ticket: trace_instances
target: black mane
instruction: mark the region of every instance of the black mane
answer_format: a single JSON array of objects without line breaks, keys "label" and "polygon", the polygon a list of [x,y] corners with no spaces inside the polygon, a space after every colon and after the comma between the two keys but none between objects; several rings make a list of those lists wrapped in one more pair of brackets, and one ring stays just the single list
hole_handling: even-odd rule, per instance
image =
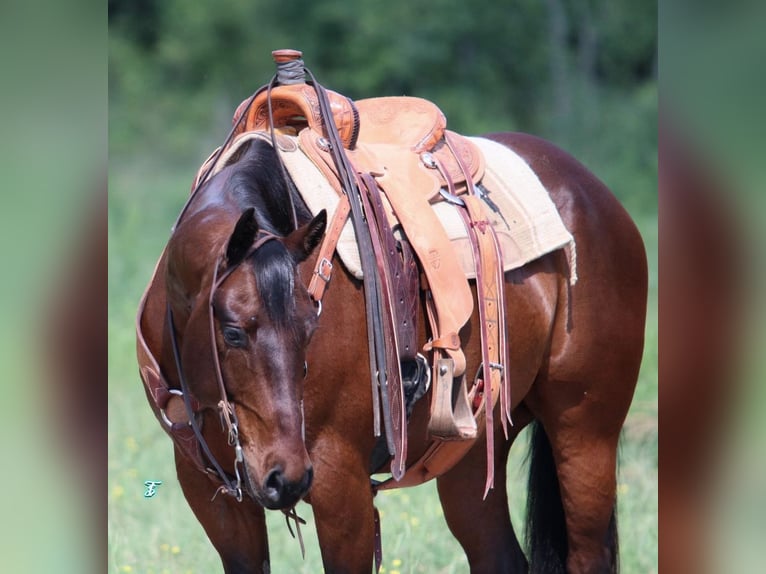
[{"label": "black mane", "polygon": [[269,319],[278,325],[284,326],[290,323],[294,313],[294,284],[295,262],[283,244],[277,241],[269,241],[259,248],[255,253],[251,262],[255,276],[257,288]]},{"label": "black mane", "polygon": [[276,152],[269,143],[259,139],[255,139],[248,143],[237,161],[231,166],[232,170],[225,187],[242,211],[253,206],[256,211],[256,218],[259,228],[277,235],[285,236],[295,229],[293,219],[291,200],[295,203],[299,218],[304,218],[307,211],[302,201],[286,182]]},{"label": "black mane", "polygon": [[[259,229],[280,236],[286,236],[295,229],[291,201],[295,204],[299,224],[304,220],[310,219],[311,215],[300,196],[294,190],[295,186],[286,182],[277,154],[270,144],[260,139],[255,139],[248,143],[231,166],[231,173],[225,184],[226,191],[236,203],[239,210],[243,211],[251,207],[255,207],[255,216]],[[277,241],[269,241],[257,250],[250,261],[255,275],[257,287],[269,318],[282,327],[289,324],[294,312],[294,284],[295,262],[283,244]]]}]

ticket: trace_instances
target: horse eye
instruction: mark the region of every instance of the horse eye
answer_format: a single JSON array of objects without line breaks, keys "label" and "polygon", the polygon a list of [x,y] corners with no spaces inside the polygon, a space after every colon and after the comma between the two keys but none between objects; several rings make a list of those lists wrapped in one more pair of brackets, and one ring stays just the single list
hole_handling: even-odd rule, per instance
[{"label": "horse eye", "polygon": [[232,347],[244,347],[247,341],[247,337],[243,329],[237,327],[227,326],[222,329],[223,336],[226,344]]}]

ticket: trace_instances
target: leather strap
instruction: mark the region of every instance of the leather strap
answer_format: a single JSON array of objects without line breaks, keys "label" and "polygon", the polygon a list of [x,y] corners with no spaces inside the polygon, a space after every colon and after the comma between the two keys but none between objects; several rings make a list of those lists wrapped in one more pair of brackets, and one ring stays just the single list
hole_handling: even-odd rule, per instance
[{"label": "leather strap", "polygon": [[391,470],[395,480],[404,474],[404,468],[407,457],[407,423],[402,386],[401,365],[399,359],[399,334],[397,328],[396,306],[391,278],[391,271],[386,265],[386,256],[384,252],[384,245],[394,238],[392,234],[390,240],[383,238],[386,232],[391,233],[388,222],[378,220],[375,210],[371,205],[370,196],[377,192],[377,185],[374,178],[369,174],[359,174],[362,203],[366,214],[381,287],[380,298],[383,309],[383,324],[386,344],[386,372],[380,386],[380,396],[383,408],[383,424],[386,431],[386,441],[388,445],[388,452],[395,458],[391,464]]},{"label": "leather strap", "polygon": [[[136,321],[136,350],[140,376],[152,401],[154,408],[162,427],[168,434],[184,456],[201,472],[207,473],[205,463],[197,440],[194,432],[187,417],[170,418],[164,415],[171,397],[179,396],[170,390],[179,391],[172,388],[163,374],[158,362],[149,348],[141,328],[141,323],[149,290],[154,283],[161,256],[154,270],[150,281],[140,300]],[[194,413],[198,410],[199,406],[194,399],[192,406]]]},{"label": "leather strap", "polygon": [[[475,405],[478,392],[483,393],[483,401],[477,405],[476,422],[480,424],[484,417],[487,451],[487,475],[484,494],[485,499],[494,481],[494,438],[493,411],[499,397],[504,431],[507,435],[506,419],[510,424],[510,385],[508,377],[508,360],[505,327],[504,279],[502,255],[494,229],[488,221],[482,203],[468,177],[469,195],[459,199],[448,174],[443,173],[449,189],[447,196],[453,200],[466,225],[474,250],[481,331],[482,367],[472,390]],[[475,437],[464,440],[440,440],[437,436],[422,457],[408,468],[404,476],[397,483],[389,480],[375,486],[379,490],[417,485],[443,474],[452,468],[474,445]],[[432,411],[430,425],[439,429],[442,424],[448,428],[455,421],[460,400],[450,414],[446,389],[453,389],[448,380],[439,380],[449,375],[449,361],[439,358],[440,349],[454,343],[450,337],[429,343],[434,350],[436,374],[432,398]],[[428,296],[426,301],[429,318],[436,312]],[[466,385],[461,381],[457,396],[462,397]],[[434,421],[434,412],[439,417]]]},{"label": "leather strap", "polygon": [[[351,218],[357,240],[364,275],[363,279],[367,322],[372,394],[386,392],[385,379],[387,371],[386,358],[386,341],[384,333],[384,311],[380,300],[381,282],[378,272],[370,236],[370,230],[366,223],[364,211],[361,202],[361,196],[354,169],[345,153],[335,122],[331,121],[333,114],[326,91],[315,79],[310,71],[306,70],[317,96],[320,114],[325,118],[323,124],[331,155],[341,188],[347,197],[351,206]],[[382,400],[382,405],[385,410],[387,400]],[[378,436],[381,430],[377,426],[375,430]],[[388,418],[384,417],[384,425]]]},{"label": "leather strap", "polygon": [[374,223],[378,229],[381,242],[381,253],[384,264],[380,270],[387,278],[391,288],[391,304],[396,321],[395,326],[397,335],[399,361],[414,360],[417,354],[417,313],[419,298],[419,278],[417,264],[412,251],[406,238],[397,240],[390,225],[382,199],[383,195],[372,174],[361,174],[369,198],[370,210],[374,216]]},{"label": "leather strap", "polygon": [[456,350],[461,348],[461,343],[457,333],[451,332],[453,333],[448,333],[436,339],[429,341],[424,345],[423,349],[428,352],[435,348],[439,349]]},{"label": "leather strap", "polygon": [[[499,368],[501,375],[500,385],[501,419],[505,437],[508,438],[508,426],[513,424],[511,414],[511,391],[509,371],[510,359],[507,341],[505,293],[505,282],[503,253],[498,236],[494,228],[489,222],[488,218],[484,217],[485,224],[479,225],[482,234],[486,233],[493,247],[486,245],[481,258],[482,268],[492,273],[494,282],[494,292],[497,296],[497,304],[496,311],[498,329],[492,338],[496,339],[497,345],[498,366],[492,368]],[[473,212],[472,218],[477,221],[478,213],[485,214],[487,205],[492,209],[497,209],[483,192],[468,177],[467,184],[472,200],[468,203],[469,211]],[[457,140],[448,133],[445,137],[445,142],[453,153],[456,161],[465,174],[469,174],[469,167],[465,163],[462,155],[456,152],[456,146]],[[487,277],[487,290],[492,288],[491,283]],[[494,262],[487,265],[486,259],[494,258]],[[493,310],[488,308],[487,314],[491,314]],[[483,203],[477,200],[481,199]]]},{"label": "leather strap", "polygon": [[475,257],[477,297],[478,301],[481,338],[482,362],[482,370],[481,375],[483,383],[485,429],[487,453],[487,477],[484,498],[494,483],[494,430],[492,392],[487,392],[488,387],[492,389],[500,389],[501,373],[506,369],[502,359],[499,336],[500,332],[504,331],[503,319],[500,315],[500,299],[503,295],[502,282],[498,291],[497,269],[502,270],[493,239],[494,230],[486,219],[479,199],[474,196],[468,196],[464,198],[467,210],[459,210],[465,221],[474,250]]},{"label": "leather strap", "polygon": [[316,303],[320,304],[332,276],[333,266],[332,261],[339,237],[348,218],[350,210],[350,204],[346,195],[341,195],[332,218],[326,230],[325,235],[320,247],[313,274],[307,289],[309,294]]},{"label": "leather strap", "polygon": [[[465,363],[458,334],[454,331],[440,336],[441,329],[435,295],[429,282],[429,290],[426,299],[426,309],[432,332],[436,338],[425,345],[424,350],[433,350],[434,380],[428,428],[429,436],[441,440],[467,440],[477,436],[477,426],[468,400],[465,376]],[[462,200],[458,199],[455,185],[449,173],[438,159],[433,158],[433,162],[446,182],[449,192],[445,195],[457,205],[462,205]],[[456,358],[463,360],[456,370],[455,362]],[[450,359],[444,359],[445,354]]]}]

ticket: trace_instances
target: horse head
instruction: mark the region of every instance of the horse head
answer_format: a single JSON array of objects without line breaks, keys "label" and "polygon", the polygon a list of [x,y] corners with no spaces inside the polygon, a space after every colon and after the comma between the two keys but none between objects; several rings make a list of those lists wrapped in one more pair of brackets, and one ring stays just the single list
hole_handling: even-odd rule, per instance
[{"label": "horse head", "polygon": [[241,472],[244,491],[268,509],[291,508],[309,491],[314,472],[304,443],[303,382],[306,372],[306,349],[318,324],[316,308],[298,275],[298,265],[310,255],[321,240],[326,224],[326,213],[322,211],[309,222],[283,237],[260,229],[254,207],[243,210],[235,224],[231,209],[206,209],[189,218],[185,225],[179,227],[169,245],[167,276],[168,299],[178,333],[180,361],[189,391],[203,409],[219,410],[223,420],[233,421],[237,450],[241,444],[242,461],[235,464],[235,472]]}]

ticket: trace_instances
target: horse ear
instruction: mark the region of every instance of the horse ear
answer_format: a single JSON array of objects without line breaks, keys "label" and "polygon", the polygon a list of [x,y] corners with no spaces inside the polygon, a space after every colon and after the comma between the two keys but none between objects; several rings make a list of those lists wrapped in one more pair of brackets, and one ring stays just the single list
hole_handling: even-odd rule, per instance
[{"label": "horse ear", "polygon": [[320,242],[324,234],[327,222],[327,211],[323,209],[308,223],[291,233],[286,240],[285,244],[297,263],[301,263],[308,258]]},{"label": "horse ear", "polygon": [[254,216],[255,209],[251,207],[244,211],[237,222],[228,243],[226,250],[226,261],[229,266],[238,264],[245,256],[252,245],[258,232],[258,226]]}]

